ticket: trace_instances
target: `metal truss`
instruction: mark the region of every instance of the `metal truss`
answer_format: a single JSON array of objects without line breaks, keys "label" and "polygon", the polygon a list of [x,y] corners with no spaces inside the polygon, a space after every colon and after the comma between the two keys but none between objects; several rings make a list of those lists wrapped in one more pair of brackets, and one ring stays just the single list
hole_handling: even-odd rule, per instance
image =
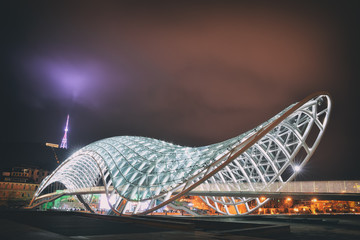
[{"label": "metal truss", "polygon": [[[184,206],[176,206],[176,200],[192,190],[209,192],[209,196],[200,197],[206,204],[220,213],[229,215],[250,213],[266,203],[269,199],[240,197],[225,197],[211,196],[211,191],[251,191],[255,192],[272,191],[278,191],[288,182],[292,180],[313,154],[319,143],[329,119],[331,104],[329,95],[323,91],[311,95],[299,102],[290,106],[259,126],[243,134],[220,143],[202,147],[185,147],[162,141],[143,137],[125,136],[108,138],[92,143],[75,153],[67,159],[50,175],[41,183],[29,206],[36,206],[44,201],[43,195],[51,185],[59,182],[63,184],[66,189],[73,190],[104,186],[111,213],[120,215],[127,214],[134,215],[150,213],[167,205],[184,210],[194,215],[199,214]],[[91,194],[77,195],[87,209],[90,209]],[[132,205],[131,212],[125,212],[126,206]]]}]

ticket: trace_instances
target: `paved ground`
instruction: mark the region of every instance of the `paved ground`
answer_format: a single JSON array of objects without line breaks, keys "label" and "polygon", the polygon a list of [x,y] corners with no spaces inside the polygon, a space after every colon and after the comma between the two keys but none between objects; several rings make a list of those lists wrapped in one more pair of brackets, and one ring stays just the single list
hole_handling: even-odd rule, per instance
[{"label": "paved ground", "polygon": [[266,216],[256,216],[234,217],[226,217],[221,221],[231,221],[229,222],[238,221],[245,222],[247,221],[260,223],[281,224],[289,224],[291,233],[272,236],[269,236],[270,239],[289,239],[298,240],[302,239],[317,240],[360,240],[360,215],[268,215]]},{"label": "paved ground", "polygon": [[[314,239],[318,240],[345,239],[360,239],[360,216],[265,216],[229,217],[202,218],[200,219],[182,218],[172,219],[160,218],[164,223],[154,226],[147,224],[114,220],[107,218],[103,219],[86,215],[80,215],[69,213],[20,212],[0,212],[0,240],[21,239],[33,240],[52,239],[93,239],[91,240],[108,239],[182,239],[235,239],[254,240],[277,239]],[[181,228],[181,222],[190,223],[196,226],[191,230],[174,229],[174,220]],[[271,231],[272,226],[290,226],[290,232],[285,229],[279,229],[275,227],[275,231]],[[157,222],[159,218],[145,218],[147,222]],[[242,232],[242,227],[249,229],[255,228],[255,231]],[[212,224],[207,221],[214,221],[218,223]],[[170,221],[169,225],[165,223]]]},{"label": "paved ground", "polygon": [[[236,239],[253,240],[262,239],[248,236],[240,236],[237,234],[233,234],[222,236],[213,232],[209,232],[195,229],[189,230],[178,230],[180,223],[174,225],[172,220],[168,225],[165,221],[158,226],[152,226],[148,224],[142,224],[131,222],[118,221],[116,216],[113,220],[103,219],[96,216],[74,214],[70,212],[25,212],[17,211],[15,212],[0,212],[0,240],[20,239],[35,240],[47,240],[52,239],[56,240],[73,239],[91,239],[95,240],[104,239],[104,240],[111,239],[160,239],[183,239]],[[152,224],[160,220],[156,219],[144,219],[143,221]]]}]

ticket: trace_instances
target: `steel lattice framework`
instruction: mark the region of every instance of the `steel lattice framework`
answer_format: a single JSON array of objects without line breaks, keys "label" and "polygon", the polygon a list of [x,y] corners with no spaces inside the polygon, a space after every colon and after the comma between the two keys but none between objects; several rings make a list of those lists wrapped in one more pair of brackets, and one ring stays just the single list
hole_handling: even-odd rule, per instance
[{"label": "steel lattice framework", "polygon": [[[133,204],[134,208],[130,214],[148,214],[166,205],[176,208],[180,208],[174,201],[194,189],[208,191],[214,190],[221,191],[262,191],[266,190],[279,191],[285,184],[296,176],[298,168],[302,168],[311,157],[318,145],[329,119],[331,104],[329,95],[323,91],[311,95],[299,102],[291,105],[267,121],[247,132],[223,142],[203,147],[185,147],[162,141],[143,137],[125,136],[108,138],[93,143],[79,150],[67,159],[50,175],[41,183],[30,205],[35,206],[46,188],[53,184],[60,182],[68,189],[75,190],[100,186],[104,186],[109,204],[113,212],[119,215],[125,214],[124,209],[127,204]],[[258,198],[205,196],[200,198],[210,207],[223,214],[245,214],[253,211],[265,203]],[[89,203],[91,196],[87,195],[78,196],[87,209],[91,209]],[[188,209],[184,209],[193,214],[197,214]],[[276,185],[276,190],[270,187]]]}]

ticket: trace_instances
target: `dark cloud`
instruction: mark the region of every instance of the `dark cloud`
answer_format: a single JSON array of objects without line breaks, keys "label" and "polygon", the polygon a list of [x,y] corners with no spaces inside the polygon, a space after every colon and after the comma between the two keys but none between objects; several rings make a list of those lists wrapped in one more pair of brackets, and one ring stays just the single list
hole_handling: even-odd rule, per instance
[{"label": "dark cloud", "polygon": [[[3,108],[8,118],[2,119],[3,126],[9,126],[4,132],[4,142],[15,142],[20,139],[29,142],[60,141],[66,116],[70,112],[69,142],[78,147],[99,139],[116,135],[139,135],[163,139],[184,145],[197,146],[213,143],[235,136],[252,128],[271,117],[289,105],[316,91],[329,91],[333,97],[334,107],[329,128],[316,154],[306,177],[313,178],[318,170],[325,178],[358,177],[352,165],[358,166],[353,148],[357,135],[354,130],[357,109],[354,105],[356,93],[353,87],[357,74],[356,56],[359,52],[357,27],[358,13],[351,3],[328,2],[262,2],[258,3],[230,1],[148,2],[107,1],[103,4],[96,1],[77,1],[47,2],[37,1],[8,3],[8,13],[4,15],[5,33],[4,72],[2,77],[8,81],[4,84]],[[338,159],[349,161],[348,167],[342,166],[342,174],[335,174]]]}]

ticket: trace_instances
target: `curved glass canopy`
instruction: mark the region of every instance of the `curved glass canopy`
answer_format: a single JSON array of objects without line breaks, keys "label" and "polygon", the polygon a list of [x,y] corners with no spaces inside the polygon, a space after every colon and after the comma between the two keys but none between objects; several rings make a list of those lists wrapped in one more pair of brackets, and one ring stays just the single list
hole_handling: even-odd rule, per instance
[{"label": "curved glass canopy", "polygon": [[[146,214],[156,210],[166,205],[179,208],[174,201],[193,190],[205,192],[209,194],[200,198],[210,207],[223,214],[245,214],[253,211],[265,203],[258,198],[236,197],[228,197],[226,192],[235,191],[253,191],[279,191],[285,183],[292,180],[300,169],[309,159],[318,145],[328,121],[331,107],[331,102],[328,94],[320,92],[309,96],[300,102],[291,105],[267,121],[247,132],[223,142],[201,147],[185,147],[162,141],[145,137],[127,136],[113,137],[94,142],[79,150],[63,162],[53,173],[43,180],[34,196],[31,206],[35,206],[44,202],[44,189],[52,184],[59,182],[63,184],[67,190],[74,192],[77,196],[81,196],[80,192],[86,189],[88,193],[100,186],[104,188],[112,213],[122,214],[127,204],[136,204],[130,214]],[[81,201],[91,211],[88,194],[83,194]],[[223,192],[224,196],[211,196],[212,191]],[[187,207],[186,211],[196,215]]]}]

